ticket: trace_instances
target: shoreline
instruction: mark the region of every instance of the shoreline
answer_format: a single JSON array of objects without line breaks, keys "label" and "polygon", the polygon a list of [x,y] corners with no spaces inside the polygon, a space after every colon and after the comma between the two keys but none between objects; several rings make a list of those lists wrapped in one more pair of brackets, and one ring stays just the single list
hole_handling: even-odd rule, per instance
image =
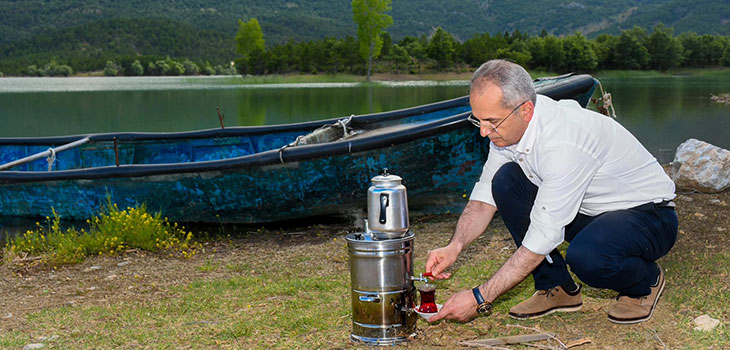
[{"label": "shoreline", "polygon": [[[287,74],[249,75],[245,76],[237,75],[228,76],[214,75],[195,75],[191,76],[181,75],[176,77],[196,78],[201,77],[229,77],[238,81],[231,81],[231,83],[248,84],[304,83],[311,82],[317,83],[332,82],[354,82],[367,83],[365,76],[349,74],[296,74]],[[598,79],[609,78],[660,78],[694,76],[723,76],[730,75],[730,68],[714,67],[712,68],[688,68],[676,69],[665,72],[650,70],[607,70],[592,72],[576,72],[576,74],[590,74]],[[392,82],[407,81],[470,81],[473,72],[469,70],[464,72],[425,72],[416,74],[404,73],[375,73],[371,75],[371,82],[376,83],[380,81]],[[64,78],[76,78],[105,77],[102,70],[76,73]],[[562,73],[541,71],[529,71],[534,78],[560,75]],[[6,75],[0,78],[34,78],[30,76],[14,76]],[[120,76],[118,77],[134,78],[130,76]],[[145,77],[163,77],[161,76],[141,76]]]}]

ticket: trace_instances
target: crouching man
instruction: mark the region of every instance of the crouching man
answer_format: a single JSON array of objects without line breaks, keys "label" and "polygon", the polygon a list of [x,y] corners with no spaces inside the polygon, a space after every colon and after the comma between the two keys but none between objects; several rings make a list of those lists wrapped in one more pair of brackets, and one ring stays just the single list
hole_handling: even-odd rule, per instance
[{"label": "crouching man", "polygon": [[[490,151],[480,179],[476,184],[448,245],[429,252],[425,269],[438,279],[449,278],[451,274],[445,271],[467,245],[484,232],[498,209],[518,248],[493,276],[477,287],[454,294],[429,321],[444,319],[467,321],[479,313],[488,314],[495,299],[518,284],[532,272],[536,291],[531,297],[509,309],[510,316],[517,319],[537,318],[558,311],[576,311],[582,308],[581,286],[573,281],[567,267],[587,285],[618,291],[619,296],[608,312],[609,320],[618,323],[633,323],[645,321],[651,317],[665,284],[663,271],[655,261],[669,252],[676,240],[678,222],[673,202],[675,187],[656,160],[635,137],[613,119],[582,108],[573,100],[556,101],[536,94],[529,74],[520,66],[506,61],[494,60],[485,63],[475,72],[471,81],[470,100],[472,111],[469,119],[490,142]],[[556,248],[564,241],[570,243],[564,258]]]}]

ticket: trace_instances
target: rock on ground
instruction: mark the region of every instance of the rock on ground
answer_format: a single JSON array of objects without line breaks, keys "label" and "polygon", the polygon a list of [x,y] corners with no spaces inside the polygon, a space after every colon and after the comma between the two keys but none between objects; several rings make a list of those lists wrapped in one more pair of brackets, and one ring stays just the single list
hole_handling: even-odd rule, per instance
[{"label": "rock on ground", "polygon": [[705,193],[713,193],[720,192],[730,187],[730,151],[718,147],[702,141],[694,139],[689,139],[678,147],[672,166],[672,179],[679,188],[692,189]]},{"label": "rock on ground", "polygon": [[30,350],[41,349],[45,347],[45,344],[39,343],[31,343],[33,344],[28,344],[23,347],[23,350]]},{"label": "rock on ground", "polygon": [[696,325],[695,330],[705,331],[709,331],[713,329],[719,325],[720,321],[711,317],[705,314],[694,319],[693,322]]}]

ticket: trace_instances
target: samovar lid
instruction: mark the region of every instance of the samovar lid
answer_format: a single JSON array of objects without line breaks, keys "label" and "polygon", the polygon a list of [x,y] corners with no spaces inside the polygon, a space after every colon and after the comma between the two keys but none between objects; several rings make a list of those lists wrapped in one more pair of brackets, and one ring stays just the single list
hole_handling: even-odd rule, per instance
[{"label": "samovar lid", "polygon": [[381,174],[374,177],[371,180],[374,186],[378,187],[382,186],[383,187],[387,187],[395,185],[400,185],[402,180],[400,176],[388,173],[388,169],[384,168],[381,173]]}]

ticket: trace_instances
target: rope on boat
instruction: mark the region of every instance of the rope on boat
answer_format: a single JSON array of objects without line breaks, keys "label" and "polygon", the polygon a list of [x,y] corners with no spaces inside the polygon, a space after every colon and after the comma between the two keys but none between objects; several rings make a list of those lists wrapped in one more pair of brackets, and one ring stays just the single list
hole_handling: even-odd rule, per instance
[{"label": "rope on boat", "polygon": [[343,138],[345,138],[349,136],[350,134],[347,128],[347,123],[348,125],[354,116],[354,114],[352,114],[347,118],[338,120],[336,123],[341,125],[343,128]]},{"label": "rope on boat", "polygon": [[[602,97],[597,100],[592,100],[602,114],[609,116],[615,119],[617,119],[615,111],[612,100],[611,94],[606,92],[605,91],[600,81],[598,83],[601,93]],[[603,105],[598,105],[599,100]]]},{"label": "rope on boat", "polygon": [[352,119],[355,115],[353,114],[348,117],[338,120],[332,124],[328,124],[324,125],[305,135],[299,135],[294,141],[279,148],[279,158],[281,163],[284,164],[283,155],[283,151],[288,148],[291,147],[299,146],[306,136],[313,134],[317,132],[331,127],[338,126],[342,126],[343,130],[343,137],[341,138],[346,138],[350,136],[355,133],[348,130],[348,126]]},{"label": "rope on boat", "polygon": [[48,171],[50,172],[52,169],[52,167],[56,159],[56,153],[55,149],[49,147],[48,152],[50,152],[50,156],[47,158],[48,166]]},{"label": "rope on boat", "polygon": [[[283,165],[284,162],[283,157],[283,150],[291,146],[288,144],[280,148],[278,154],[279,152],[279,157],[280,161]],[[299,139],[300,135],[297,139]]]}]

